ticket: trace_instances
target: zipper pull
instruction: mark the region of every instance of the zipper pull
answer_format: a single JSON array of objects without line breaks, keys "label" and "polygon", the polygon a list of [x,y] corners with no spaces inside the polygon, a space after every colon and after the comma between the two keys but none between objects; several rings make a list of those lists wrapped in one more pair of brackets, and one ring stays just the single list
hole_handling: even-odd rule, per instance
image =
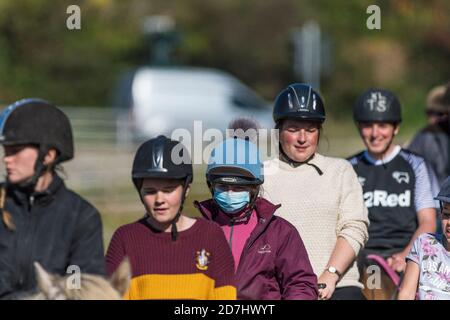
[{"label": "zipper pull", "polygon": [[35,198],[32,194],[32,197],[31,195],[29,199],[30,207],[34,205],[34,202]]}]

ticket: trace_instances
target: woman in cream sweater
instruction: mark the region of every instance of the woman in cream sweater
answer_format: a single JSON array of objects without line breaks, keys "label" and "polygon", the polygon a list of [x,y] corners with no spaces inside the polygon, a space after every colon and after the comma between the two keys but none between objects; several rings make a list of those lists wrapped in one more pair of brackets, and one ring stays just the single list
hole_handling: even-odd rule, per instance
[{"label": "woman in cream sweater", "polygon": [[321,96],[308,85],[302,84],[292,84],[278,95],[275,103],[273,115],[276,126],[280,131],[279,141],[280,157],[265,162],[266,181],[264,187],[264,196],[272,202],[282,204],[277,214],[289,221],[297,228],[304,241],[314,270],[318,277],[320,299],[364,299],[355,258],[367,240],[368,214],[364,204],[362,190],[351,164],[343,159],[327,157],[317,153],[321,127],[326,115]]}]

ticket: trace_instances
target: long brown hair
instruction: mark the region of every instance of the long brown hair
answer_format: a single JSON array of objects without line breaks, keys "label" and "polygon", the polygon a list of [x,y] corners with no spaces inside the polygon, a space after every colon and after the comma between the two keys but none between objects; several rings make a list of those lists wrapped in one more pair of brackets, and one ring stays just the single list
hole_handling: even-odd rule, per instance
[{"label": "long brown hair", "polygon": [[0,211],[2,216],[2,220],[8,230],[13,231],[16,229],[13,219],[10,213],[4,209],[6,198],[6,189],[4,186],[0,188]]}]

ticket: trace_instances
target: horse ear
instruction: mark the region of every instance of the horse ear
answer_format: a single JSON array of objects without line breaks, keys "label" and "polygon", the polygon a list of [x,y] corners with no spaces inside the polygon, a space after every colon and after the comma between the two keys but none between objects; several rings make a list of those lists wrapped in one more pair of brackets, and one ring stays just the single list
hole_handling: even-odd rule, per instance
[{"label": "horse ear", "polygon": [[124,296],[125,294],[128,290],[130,284],[131,278],[131,266],[128,257],[125,257],[124,259],[116,270],[112,275],[110,279],[110,281],[113,287],[119,292],[121,296]]},{"label": "horse ear", "polygon": [[46,298],[50,300],[54,298],[55,292],[58,291],[58,290],[54,284],[54,281],[52,275],[47,272],[38,262],[34,262],[35,272],[36,270],[37,282],[38,286],[40,290],[44,295]]}]

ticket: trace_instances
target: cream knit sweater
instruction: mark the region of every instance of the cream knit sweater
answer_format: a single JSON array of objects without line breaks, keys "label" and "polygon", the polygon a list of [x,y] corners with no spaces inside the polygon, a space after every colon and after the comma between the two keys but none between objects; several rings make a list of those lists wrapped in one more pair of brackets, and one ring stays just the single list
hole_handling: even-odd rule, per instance
[{"label": "cream knit sweater", "polygon": [[[314,167],[304,164],[296,168],[278,159],[269,160],[264,163],[265,179],[262,190],[262,196],[276,204],[282,205],[275,213],[284,218],[294,225],[299,232],[306,247],[314,271],[319,277],[325,269],[338,237],[342,237],[347,240],[357,255],[368,239],[368,212],[363,200],[363,192],[356,175],[350,163],[343,159],[322,156],[316,153],[314,157],[310,162],[318,167],[324,174],[320,175]],[[336,287],[353,286],[363,287],[359,280],[359,273],[355,262],[347,271],[338,283]]]}]

